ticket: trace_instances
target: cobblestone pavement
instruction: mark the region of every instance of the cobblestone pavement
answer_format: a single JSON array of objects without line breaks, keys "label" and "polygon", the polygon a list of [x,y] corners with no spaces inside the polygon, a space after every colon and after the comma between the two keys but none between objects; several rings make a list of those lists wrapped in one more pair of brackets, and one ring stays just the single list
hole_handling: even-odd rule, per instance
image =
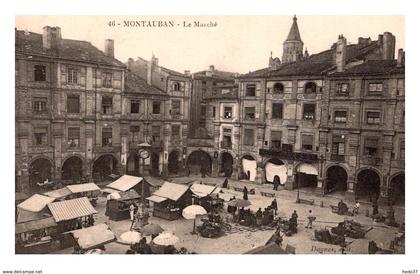
[{"label": "cobblestone pavement", "polygon": [[[294,209],[298,214],[298,233],[290,237],[284,237],[283,245],[288,244],[294,246],[297,254],[330,254],[341,253],[341,247],[314,241],[314,230],[334,226],[345,219],[353,219],[361,224],[366,228],[372,228],[363,239],[355,239],[347,238],[346,242],[350,242],[345,252],[349,254],[364,254],[368,252],[368,244],[369,240],[375,240],[380,248],[388,248],[398,229],[385,226],[384,224],[376,223],[363,214],[371,206],[367,204],[362,204],[360,214],[352,217],[333,214],[329,205],[336,205],[340,199],[345,200],[343,196],[318,196],[305,189],[300,191],[300,197],[306,199],[314,199],[315,205],[296,204],[296,191],[281,190],[272,192],[272,185],[257,185],[249,182],[229,180],[230,189],[224,189],[220,196],[225,199],[232,197],[242,198],[242,193],[234,190],[234,186],[240,188],[246,185],[248,189],[255,189],[256,194],[248,196],[253,210],[263,208],[270,204],[273,198],[261,196],[260,191],[275,193],[279,209],[276,215],[289,218]],[[178,248],[183,247],[200,254],[241,254],[255,247],[263,245],[273,235],[274,230],[269,228],[259,229],[250,228],[233,224],[231,230],[215,240],[201,237],[196,234],[191,234],[193,222],[182,218],[174,221],[169,221],[151,216],[149,221],[160,225],[166,230],[170,230],[181,239],[175,246]],[[131,224],[129,220],[115,222],[110,220],[104,215],[106,199],[101,197],[97,206],[96,223],[108,223],[117,236],[129,230]],[[196,180],[208,184],[222,184],[224,178],[200,178],[188,177],[186,178],[177,178],[176,182],[189,182]],[[114,242],[106,245],[106,253],[113,254],[120,254],[125,253],[129,246]],[[317,217],[312,229],[305,228],[309,209],[313,210],[313,215]],[[404,208],[398,208],[395,215],[398,222],[404,221]],[[58,251],[57,253],[72,253],[72,248]],[[385,213],[385,208],[380,208],[380,212]],[[347,203],[351,208],[352,204]],[[323,207],[320,206],[322,200]],[[198,226],[201,221],[197,221]]]}]

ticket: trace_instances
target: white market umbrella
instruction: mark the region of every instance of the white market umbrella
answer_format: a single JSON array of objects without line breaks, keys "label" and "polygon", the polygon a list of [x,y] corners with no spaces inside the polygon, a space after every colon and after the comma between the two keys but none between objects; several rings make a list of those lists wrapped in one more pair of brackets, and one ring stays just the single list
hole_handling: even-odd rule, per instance
[{"label": "white market umbrella", "polygon": [[120,235],[120,241],[121,243],[130,244],[134,244],[140,242],[141,238],[141,236],[139,232],[133,231],[128,231]]},{"label": "white market umbrella", "polygon": [[191,233],[195,234],[195,229],[196,217],[200,215],[204,215],[208,213],[207,212],[202,206],[196,205],[191,205],[187,207],[182,211],[183,218],[191,220],[192,219],[194,220],[193,227],[193,232]]},{"label": "white market umbrella", "polygon": [[156,245],[167,246],[177,244],[175,243],[179,242],[179,238],[172,233],[173,232],[169,232],[165,231],[167,232],[163,232],[153,239],[153,241]]}]

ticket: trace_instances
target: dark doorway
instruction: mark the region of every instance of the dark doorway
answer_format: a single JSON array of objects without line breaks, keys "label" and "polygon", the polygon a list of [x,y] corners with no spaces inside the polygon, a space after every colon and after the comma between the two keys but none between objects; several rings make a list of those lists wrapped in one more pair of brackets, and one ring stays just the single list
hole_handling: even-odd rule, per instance
[{"label": "dark doorway", "polygon": [[365,169],[365,170],[360,171],[357,177],[357,182],[356,186],[355,193],[357,199],[366,200],[370,202],[374,202],[373,201],[378,199],[380,194],[380,178],[378,174],[374,171],[369,169]]},{"label": "dark doorway", "polygon": [[168,169],[169,173],[176,174],[179,172],[180,166],[180,153],[177,151],[175,150],[171,152],[168,157]]},{"label": "dark doorway", "polygon": [[130,175],[135,176],[139,176],[139,159],[140,161],[138,154],[134,152],[131,152],[127,160],[127,174]]},{"label": "dark doorway", "polygon": [[316,188],[317,186],[317,175],[313,175],[299,172],[296,173],[295,187],[304,188],[304,187],[309,188]]},{"label": "dark doorway", "polygon": [[231,177],[231,176],[233,172],[233,158],[231,154],[227,152],[223,152],[221,156],[221,172],[225,174],[223,175],[226,177]]},{"label": "dark doorway", "polygon": [[153,176],[158,176],[160,175],[159,170],[159,154],[155,152],[152,152],[150,162],[150,174]]},{"label": "dark doorway", "polygon": [[347,189],[347,184],[348,176],[346,171],[343,167],[337,166],[332,166],[327,169],[326,188],[326,194],[331,193],[339,191],[346,191]]},{"label": "dark doorway", "polygon": [[108,154],[106,155],[101,156],[94,162],[93,167],[93,178],[97,181],[104,181],[109,179],[109,175],[112,174],[116,174],[118,173],[117,169],[117,165],[118,163],[114,156]]},{"label": "dark doorway", "polygon": [[210,175],[212,170],[212,160],[209,154],[203,151],[193,151],[188,157],[187,163],[188,169],[190,174],[202,174],[202,172],[206,173],[206,174]]},{"label": "dark doorway", "polygon": [[80,181],[82,177],[83,161],[78,157],[75,156],[68,158],[64,163],[62,167],[62,180],[70,180],[74,183],[80,182]]},{"label": "dark doorway", "polygon": [[40,189],[37,183],[41,183],[48,179],[50,182],[52,178],[52,165],[50,161],[44,158],[40,158],[32,162],[29,167],[29,184],[32,192],[33,191],[37,191]]},{"label": "dark doorway", "polygon": [[405,204],[405,175],[404,173],[396,176],[392,179],[390,185],[391,189],[390,198],[391,196],[391,201],[393,205],[399,205],[404,206]]}]

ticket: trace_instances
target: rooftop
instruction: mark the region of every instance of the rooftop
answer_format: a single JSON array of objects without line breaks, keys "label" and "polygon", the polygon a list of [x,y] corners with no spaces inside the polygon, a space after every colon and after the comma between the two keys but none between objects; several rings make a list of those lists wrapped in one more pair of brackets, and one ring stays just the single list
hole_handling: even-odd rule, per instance
[{"label": "rooftop", "polygon": [[147,84],[147,81],[146,81],[136,74],[130,71],[127,71],[125,75],[125,92],[128,93],[136,93],[154,95],[161,95],[168,96],[168,94],[154,86]]},{"label": "rooftop", "polygon": [[112,57],[107,56],[104,52],[93,46],[90,42],[77,40],[65,39],[61,39],[60,45],[57,51],[48,50],[43,47],[42,34],[24,31],[22,30],[16,30],[15,49],[17,53],[50,57],[68,60],[74,60],[82,62],[92,63],[110,66],[125,68],[125,64]]}]

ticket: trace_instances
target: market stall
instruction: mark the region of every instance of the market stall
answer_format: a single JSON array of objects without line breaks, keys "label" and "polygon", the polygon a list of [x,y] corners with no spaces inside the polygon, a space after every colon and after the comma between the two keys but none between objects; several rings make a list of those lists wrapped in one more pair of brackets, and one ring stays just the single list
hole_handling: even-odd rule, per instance
[{"label": "market stall", "polygon": [[53,244],[57,237],[57,224],[52,216],[46,218],[15,224],[15,250],[16,254],[36,254],[49,253],[53,248]]},{"label": "market stall", "polygon": [[56,200],[56,201],[63,200],[67,198],[71,195],[71,191],[66,187],[63,187],[63,188],[58,189],[43,193],[47,196],[50,197],[57,199]]},{"label": "market stall", "polygon": [[38,194],[35,194],[30,197],[24,201],[17,205],[17,223],[25,222],[44,218],[50,216],[47,207],[47,205],[55,200],[55,198],[50,197]]},{"label": "market stall", "polygon": [[88,197],[90,201],[93,205],[96,205],[97,200],[101,193],[101,191],[99,187],[94,183],[83,183],[85,184],[80,184],[68,185],[67,187],[71,193],[70,198]]},{"label": "market stall", "polygon": [[219,198],[218,196],[219,192],[220,194],[221,188],[214,186],[207,185],[203,184],[195,183],[191,185],[190,189],[192,193],[193,203],[199,205],[203,207],[209,212],[216,210],[219,208],[223,208],[223,199]]},{"label": "market stall", "polygon": [[106,213],[110,219],[114,221],[118,221],[130,218],[130,204],[140,204],[141,197],[135,190],[130,190],[125,192],[113,192],[107,196],[107,206]]},{"label": "market stall", "polygon": [[129,190],[133,190],[137,192],[141,197],[149,197],[150,195],[151,184],[145,180],[141,177],[134,176],[128,175],[124,175],[119,178],[113,182],[107,185],[103,192],[107,194],[107,195],[116,191],[120,192],[124,192]]},{"label": "market stall", "polygon": [[166,182],[160,187],[160,189],[153,193],[154,194],[146,199],[152,203],[153,209],[153,216],[163,218],[169,220],[173,220],[178,219],[181,215],[182,211],[186,206],[191,205],[191,192],[188,186]]},{"label": "market stall", "polygon": [[116,239],[115,235],[109,227],[105,224],[98,224],[98,225],[71,231],[69,234],[72,236],[74,249],[76,253],[85,253],[90,250],[97,248],[103,248],[105,244],[112,242]]}]

